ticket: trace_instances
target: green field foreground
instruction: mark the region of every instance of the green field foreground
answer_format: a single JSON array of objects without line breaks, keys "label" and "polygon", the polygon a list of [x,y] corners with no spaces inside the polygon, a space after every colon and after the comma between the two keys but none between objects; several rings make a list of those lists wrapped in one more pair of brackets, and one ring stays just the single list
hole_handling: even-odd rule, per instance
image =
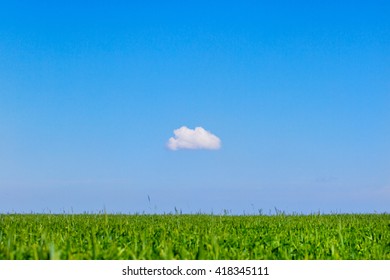
[{"label": "green field foreground", "polygon": [[390,259],[390,214],[281,215],[237,216],[201,215],[111,215],[101,214],[65,215],[43,214],[0,214],[0,259],[124,259],[278,259],[322,259],[362,259],[371,260]]}]

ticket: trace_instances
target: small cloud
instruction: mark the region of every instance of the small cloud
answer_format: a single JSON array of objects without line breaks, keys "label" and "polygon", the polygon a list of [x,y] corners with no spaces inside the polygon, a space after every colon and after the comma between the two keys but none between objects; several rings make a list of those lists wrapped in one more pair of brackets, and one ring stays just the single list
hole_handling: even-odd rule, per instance
[{"label": "small cloud", "polygon": [[206,149],[215,150],[220,149],[221,145],[221,140],[216,136],[210,132],[201,127],[196,127],[195,129],[191,129],[185,126],[183,126],[174,130],[174,136],[169,139],[167,146],[170,150],[189,149]]}]

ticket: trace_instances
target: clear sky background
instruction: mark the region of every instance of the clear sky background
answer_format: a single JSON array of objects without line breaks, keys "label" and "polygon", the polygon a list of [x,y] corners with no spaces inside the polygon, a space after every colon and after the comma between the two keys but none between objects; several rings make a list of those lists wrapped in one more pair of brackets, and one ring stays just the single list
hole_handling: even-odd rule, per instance
[{"label": "clear sky background", "polygon": [[[390,212],[390,1],[0,1],[0,212],[86,212],[159,213],[181,211],[187,213],[241,213],[275,212],[275,208],[291,213],[334,212]],[[182,126],[193,128],[200,126],[219,137],[222,145],[219,150],[169,150],[166,145],[174,130]]]}]

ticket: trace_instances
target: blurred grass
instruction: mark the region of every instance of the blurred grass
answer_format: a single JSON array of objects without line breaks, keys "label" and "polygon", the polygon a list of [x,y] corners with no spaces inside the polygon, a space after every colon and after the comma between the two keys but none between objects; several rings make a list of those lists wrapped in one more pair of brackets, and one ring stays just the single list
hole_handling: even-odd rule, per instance
[{"label": "blurred grass", "polygon": [[308,259],[346,259],[350,260],[361,259],[371,260],[390,259],[390,214],[287,215],[263,216],[171,215],[121,215],[93,214],[73,215],[36,214],[0,214],[0,259],[14,260],[33,259],[200,259],[265,259],[274,260],[293,259],[297,260]]}]

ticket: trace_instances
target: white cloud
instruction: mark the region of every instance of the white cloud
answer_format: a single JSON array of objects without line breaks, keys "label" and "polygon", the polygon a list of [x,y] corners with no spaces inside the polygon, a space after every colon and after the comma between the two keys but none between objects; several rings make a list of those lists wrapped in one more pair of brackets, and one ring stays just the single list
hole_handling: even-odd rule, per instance
[{"label": "white cloud", "polygon": [[215,150],[221,148],[221,140],[216,136],[210,132],[201,127],[196,127],[195,129],[191,129],[185,126],[183,126],[174,130],[174,137],[170,138],[167,144],[167,147],[172,150],[185,149],[206,149]]}]

